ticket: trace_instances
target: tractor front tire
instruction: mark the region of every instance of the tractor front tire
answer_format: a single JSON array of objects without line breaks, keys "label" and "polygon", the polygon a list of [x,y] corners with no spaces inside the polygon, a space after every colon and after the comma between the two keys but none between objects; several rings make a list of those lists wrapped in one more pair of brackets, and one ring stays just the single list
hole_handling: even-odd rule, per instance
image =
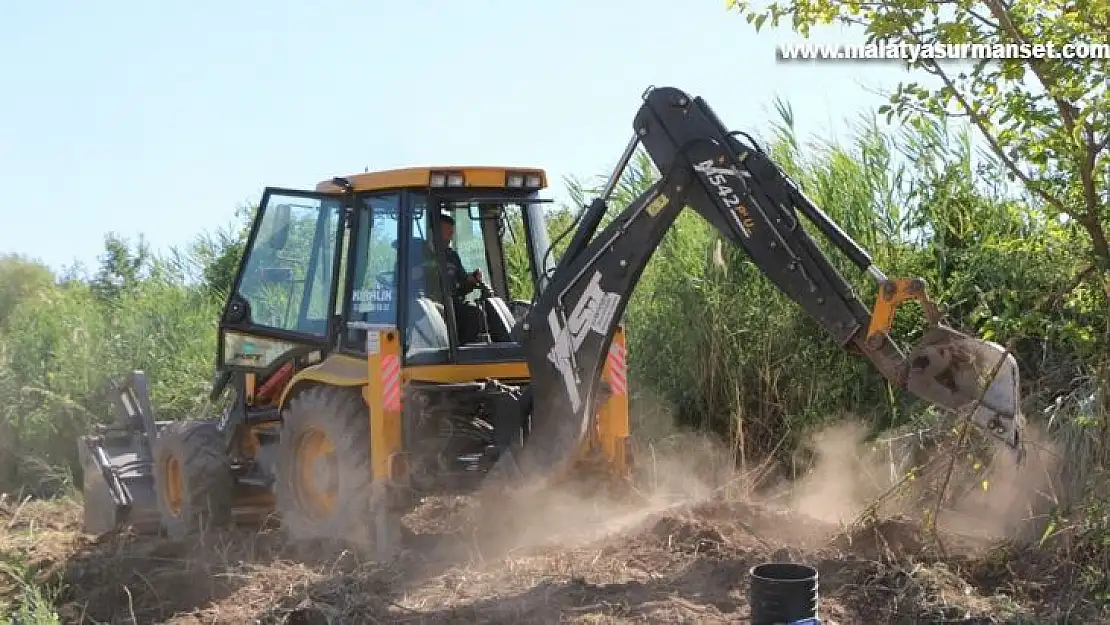
[{"label": "tractor front tire", "polygon": [[283,528],[292,541],[309,541],[332,545],[349,545],[361,550],[371,549],[377,558],[389,558],[400,541],[400,519],[381,492],[382,486],[373,484],[370,451],[371,444],[368,409],[358,388],[342,388],[315,386],[295,395],[284,412],[279,445],[276,505]]},{"label": "tractor front tire", "polygon": [[170,424],[164,428],[154,443],[154,475],[157,503],[164,530],[172,538],[179,538],[224,526],[230,521],[234,486],[223,438],[216,423],[211,421],[188,421]]}]

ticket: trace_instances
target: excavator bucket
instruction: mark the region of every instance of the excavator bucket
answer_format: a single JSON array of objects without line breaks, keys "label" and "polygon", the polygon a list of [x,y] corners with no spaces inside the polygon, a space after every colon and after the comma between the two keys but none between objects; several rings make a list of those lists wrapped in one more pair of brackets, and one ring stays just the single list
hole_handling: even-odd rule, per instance
[{"label": "excavator bucket", "polygon": [[1013,449],[1019,449],[1024,420],[1021,412],[1019,371],[1016,359],[998,344],[973,338],[942,325],[934,325],[908,356],[909,369],[905,389],[925,400],[949,409],[959,414],[970,414],[972,422]]}]

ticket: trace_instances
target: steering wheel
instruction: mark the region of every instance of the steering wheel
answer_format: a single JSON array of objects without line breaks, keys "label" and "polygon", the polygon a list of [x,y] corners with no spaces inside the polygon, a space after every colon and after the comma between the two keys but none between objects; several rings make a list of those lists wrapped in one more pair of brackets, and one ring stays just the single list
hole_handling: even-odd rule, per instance
[{"label": "steering wheel", "polygon": [[475,288],[479,293],[479,298],[484,301],[495,295],[492,288],[488,281],[483,279],[476,284]]}]

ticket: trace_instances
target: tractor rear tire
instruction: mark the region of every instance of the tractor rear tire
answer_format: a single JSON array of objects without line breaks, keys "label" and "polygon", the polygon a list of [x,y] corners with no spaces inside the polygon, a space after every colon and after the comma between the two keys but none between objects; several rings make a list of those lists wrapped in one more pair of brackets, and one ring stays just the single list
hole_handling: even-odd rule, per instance
[{"label": "tractor rear tire", "polygon": [[283,528],[292,541],[309,541],[332,545],[352,546],[360,550],[372,550],[377,558],[390,558],[400,541],[400,519],[380,485],[373,484],[370,451],[371,445],[368,408],[362,398],[359,388],[342,388],[315,386],[295,395],[284,412],[277,457],[276,508]]},{"label": "tractor rear tire", "polygon": [[179,538],[224,526],[231,521],[234,484],[222,434],[214,421],[187,421],[167,425],[154,443],[154,478],[157,504],[164,530],[172,538]]}]

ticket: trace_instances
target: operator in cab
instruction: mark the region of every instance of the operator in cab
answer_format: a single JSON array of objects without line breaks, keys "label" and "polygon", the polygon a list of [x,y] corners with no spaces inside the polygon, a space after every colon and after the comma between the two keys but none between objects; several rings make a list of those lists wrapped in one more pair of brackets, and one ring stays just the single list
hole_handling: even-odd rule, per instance
[{"label": "operator in cab", "polygon": [[455,232],[455,218],[447,212],[441,212],[439,217],[441,238],[446,252],[447,264],[446,270],[449,284],[453,285],[453,296],[457,299],[463,297],[468,294],[482,282],[481,268],[467,274],[464,268],[461,259],[457,252],[451,245],[453,241]]},{"label": "operator in cab", "polygon": [[417,289],[434,301],[441,315],[445,312],[446,298],[442,297],[442,290],[440,279],[441,271],[450,290],[448,294],[453,303],[459,342],[463,344],[474,342],[479,336],[481,325],[481,314],[478,307],[464,298],[481,284],[483,279],[481,270],[477,269],[472,272],[466,272],[458,252],[452,247],[455,233],[455,218],[449,213],[442,210],[439,214],[439,231],[446,262],[445,266],[441,266],[429,241],[419,247],[423,250],[423,260],[414,277],[415,283],[420,285]]}]

